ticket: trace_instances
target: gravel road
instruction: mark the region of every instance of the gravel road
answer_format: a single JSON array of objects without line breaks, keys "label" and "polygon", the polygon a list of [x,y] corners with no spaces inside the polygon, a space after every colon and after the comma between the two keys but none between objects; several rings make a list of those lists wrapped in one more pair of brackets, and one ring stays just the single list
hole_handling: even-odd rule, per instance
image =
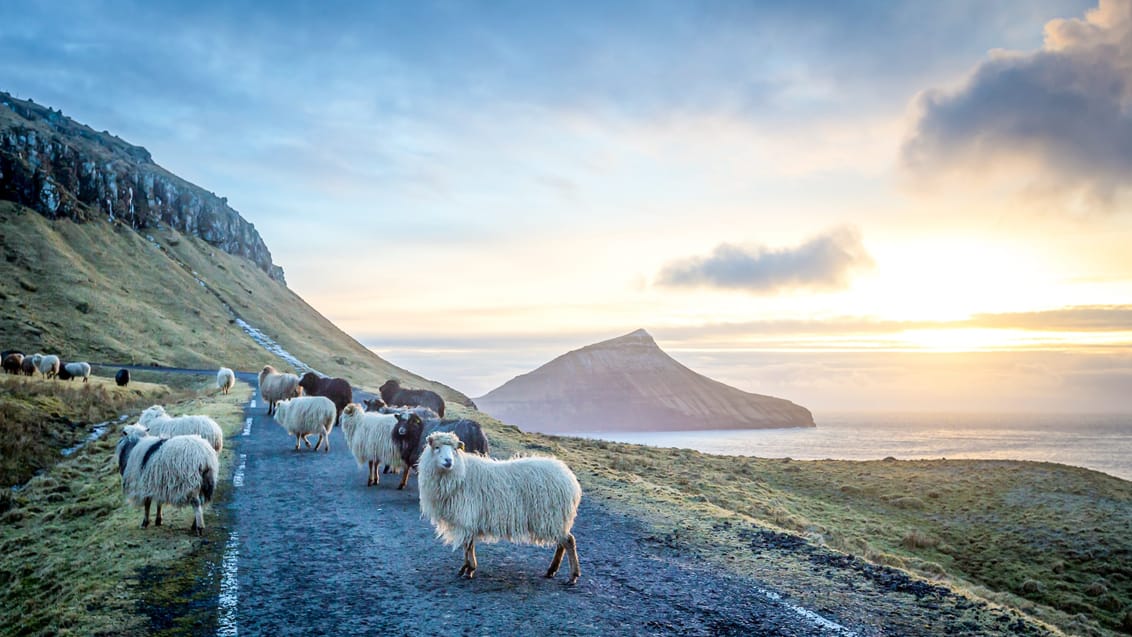
[{"label": "gravel road", "polygon": [[391,635],[816,635],[849,634],[829,618],[811,617],[765,595],[766,583],[715,573],[683,557],[632,520],[584,497],[575,528],[584,575],[576,586],[565,586],[566,571],[553,580],[542,578],[553,549],[504,543],[478,546],[480,568],[474,581],[456,577],[463,557],[441,543],[419,514],[415,476],[401,492],[393,475],[385,476],[379,486],[366,487],[365,471],[354,464],[339,428],[331,434],[331,452],[293,451],[293,440],[267,416],[258,394],[245,412],[251,423],[248,435],[238,436],[239,467],[234,478],[234,533],[225,562],[236,567],[236,589],[228,585],[221,611],[221,633],[288,635],[382,634]]},{"label": "gravel road", "polygon": [[[233,440],[237,456],[229,505],[232,532],[225,551],[219,607],[219,635],[485,635],[490,637],[536,635],[773,635],[786,636],[833,635],[1040,635],[1049,634],[1015,615],[856,558],[810,545],[795,537],[751,527],[742,531],[752,553],[760,556],[785,551],[810,565],[822,588],[809,597],[826,600],[812,609],[775,589],[774,584],[726,572],[701,561],[675,538],[658,536],[639,521],[584,495],[575,528],[583,575],[576,586],[566,586],[566,568],[552,581],[543,577],[553,549],[503,543],[477,545],[479,568],[473,581],[456,577],[463,555],[437,541],[428,522],[420,518],[415,477],[399,492],[395,475],[384,476],[379,486],[366,487],[366,471],[355,464],[339,428],[332,432],[330,453],[294,450],[294,441],[269,416],[257,392],[246,409],[247,428]],[[255,386],[255,376],[241,373],[239,378]]]}]

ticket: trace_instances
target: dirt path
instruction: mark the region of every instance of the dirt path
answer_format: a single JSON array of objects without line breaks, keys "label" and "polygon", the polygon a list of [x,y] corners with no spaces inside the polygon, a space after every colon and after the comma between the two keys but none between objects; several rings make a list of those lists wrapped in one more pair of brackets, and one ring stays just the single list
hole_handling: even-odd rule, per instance
[{"label": "dirt path", "polygon": [[456,578],[462,557],[436,540],[429,524],[419,516],[415,477],[399,492],[393,476],[386,476],[378,487],[366,487],[364,471],[355,465],[339,429],[332,432],[330,453],[293,450],[293,441],[269,418],[258,396],[246,412],[251,419],[250,435],[238,437],[241,468],[236,471],[234,539],[229,546],[239,552],[225,560],[236,565],[238,589],[225,591],[235,599],[221,605],[221,632],[282,635],[345,634],[438,635],[638,635],[661,634],[704,635],[814,635],[847,634],[830,621],[805,617],[758,591],[764,584],[708,571],[680,557],[633,521],[584,498],[575,529],[584,575],[576,587],[565,586],[565,572],[553,581],[542,578],[553,550],[505,543],[478,547],[480,568],[474,581]]}]

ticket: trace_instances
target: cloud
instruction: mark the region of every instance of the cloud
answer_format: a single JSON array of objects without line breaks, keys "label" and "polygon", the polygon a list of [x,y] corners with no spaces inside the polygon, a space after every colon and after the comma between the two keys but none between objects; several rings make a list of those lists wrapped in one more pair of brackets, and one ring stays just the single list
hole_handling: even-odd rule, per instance
[{"label": "cloud", "polygon": [[921,93],[916,100],[918,116],[902,147],[902,164],[913,176],[929,183],[947,173],[960,173],[966,178],[985,176],[1004,179],[1008,187],[1025,194],[1057,197],[1063,203],[1090,210],[1112,210],[1120,197],[1132,187],[1132,0],[1101,0],[1098,7],[1087,12],[1083,19],[1058,19],[1046,23],[1044,44],[1039,50],[1027,53],[995,51],[973,71],[963,86],[952,92],[934,89]]},{"label": "cloud", "polygon": [[770,294],[796,289],[827,291],[847,288],[854,271],[871,268],[875,263],[862,243],[859,232],[852,228],[840,228],[810,239],[794,248],[771,248],[764,246],[745,247],[727,243],[719,244],[709,256],[688,258],[671,262],[663,267],[657,278],[657,284],[675,287],[697,287],[701,286],[743,290],[758,294]]}]

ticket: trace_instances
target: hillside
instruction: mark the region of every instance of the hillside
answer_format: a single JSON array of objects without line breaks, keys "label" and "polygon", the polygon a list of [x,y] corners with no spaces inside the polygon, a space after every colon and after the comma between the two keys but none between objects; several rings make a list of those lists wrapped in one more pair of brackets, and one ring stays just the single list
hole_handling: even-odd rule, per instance
[{"label": "hillside", "polygon": [[745,392],[694,372],[667,355],[644,329],[620,337],[587,346],[563,355],[529,373],[517,377],[476,400],[481,410],[530,430],[549,432],[642,431],[800,427],[814,426],[812,415],[807,409],[784,399]]},{"label": "hillside", "polygon": [[0,298],[9,310],[0,317],[0,341],[5,349],[59,353],[64,359],[210,369],[222,365],[242,370],[257,370],[267,363],[291,370],[290,364],[262,348],[235,322],[238,317],[267,334],[293,355],[323,373],[343,377],[360,386],[375,389],[389,377],[402,378],[406,385],[429,387],[458,402],[468,401],[464,394],[401,369],[376,356],[247,259],[223,252],[200,239],[166,227],[143,236],[122,223],[95,219],[80,224],[68,219],[50,220],[15,203],[0,201],[0,247],[6,257],[0,263]]},{"label": "hillside", "polygon": [[156,164],[147,149],[131,144],[106,131],[99,133],[53,109],[0,92],[0,198],[27,206],[51,219],[67,218],[78,221],[97,219],[118,221],[141,232],[166,226],[199,237],[228,253],[249,259],[276,281],[284,282],[283,269],[273,263],[271,253],[254,227],[227,204],[226,199],[182,179]]}]

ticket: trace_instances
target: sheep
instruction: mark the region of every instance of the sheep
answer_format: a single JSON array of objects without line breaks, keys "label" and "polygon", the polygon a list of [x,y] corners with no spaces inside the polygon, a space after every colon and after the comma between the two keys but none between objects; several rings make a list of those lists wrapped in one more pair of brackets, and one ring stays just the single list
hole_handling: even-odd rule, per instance
[{"label": "sheep", "polygon": [[122,387],[126,386],[130,381],[130,371],[124,368],[119,370],[115,375],[115,381],[118,387]]},{"label": "sheep", "polygon": [[390,378],[379,389],[382,400],[389,406],[422,406],[429,407],[443,418],[445,411],[445,403],[442,397],[432,390],[406,389],[401,387],[399,381]]},{"label": "sheep", "polygon": [[62,380],[70,380],[73,378],[82,378],[84,383],[89,381],[89,377],[91,373],[91,365],[86,362],[70,363],[62,364],[58,372],[58,377]]},{"label": "sheep", "polygon": [[362,401],[365,411],[370,412],[378,411],[387,406],[381,398],[373,398],[371,399],[365,399]]},{"label": "sheep", "polygon": [[336,412],[332,400],[322,396],[302,396],[281,401],[276,406],[275,421],[296,438],[295,451],[300,450],[300,439],[310,448],[308,436],[318,432],[319,438],[314,450],[318,450],[325,440],[326,446],[325,451],[329,453],[329,437],[336,418]]},{"label": "sheep", "polygon": [[21,367],[21,372],[26,376],[34,376],[38,368],[32,356],[27,356],[22,360]]},{"label": "sheep", "polygon": [[395,407],[383,406],[376,409],[379,413],[388,414],[402,414],[415,413],[423,420],[427,422],[441,419],[438,414],[430,408],[422,406],[406,407]]},{"label": "sheep", "polygon": [[41,357],[38,363],[38,370],[43,374],[45,378],[52,378],[56,377],[59,371],[61,363],[59,357],[56,355],[46,355]]},{"label": "sheep", "polygon": [[417,465],[426,440],[430,434],[442,431],[455,433],[465,444],[467,451],[487,456],[490,449],[488,439],[477,422],[465,419],[443,420],[424,418],[416,411],[397,414],[398,424],[392,435],[393,441],[398,449],[403,467],[401,480],[398,489],[402,489],[406,486],[411,468]]},{"label": "sheep", "polygon": [[396,415],[367,412],[358,403],[350,403],[345,408],[340,417],[341,426],[349,447],[359,466],[368,465],[368,473],[367,486],[375,486],[379,484],[381,467],[400,469],[400,457],[399,452],[392,439],[392,433],[398,422]]},{"label": "sheep", "polygon": [[169,437],[198,434],[207,441],[218,454],[222,451],[224,438],[222,429],[211,417],[204,415],[186,415],[174,417],[169,416],[162,405],[153,405],[142,412],[137,423],[143,426],[154,436]]},{"label": "sheep", "polygon": [[501,540],[540,545],[556,545],[556,552],[544,577],[551,578],[558,572],[564,554],[568,556],[570,567],[569,584],[574,585],[581,574],[575,539],[571,532],[582,494],[580,485],[574,473],[561,461],[548,457],[521,457],[503,461],[467,454],[457,435],[450,432],[439,432],[429,435],[419,463],[419,501],[421,516],[429,519],[441,539],[447,544],[464,547],[464,563],[457,575],[473,578],[478,567],[475,552],[476,539],[491,543]]},{"label": "sheep", "polygon": [[272,365],[265,365],[259,374],[259,384],[261,396],[268,404],[267,415],[274,415],[275,407],[277,402],[299,396],[299,378],[294,374],[278,372]]},{"label": "sheep", "polygon": [[336,420],[340,423],[342,411],[352,401],[353,391],[349,382],[341,378],[324,378],[309,370],[300,378],[299,383],[304,395],[319,396],[324,396],[328,398],[336,405]]},{"label": "sheep", "polygon": [[5,373],[12,374],[20,374],[22,365],[24,358],[23,354],[19,352],[12,352],[5,355],[2,360],[2,368]]},{"label": "sheep", "polygon": [[166,438],[148,435],[145,427],[140,425],[126,426],[117,445],[116,454],[124,492],[129,502],[136,505],[140,502],[144,505],[143,529],[149,526],[151,502],[157,501],[155,525],[162,525],[162,506],[166,503],[176,506],[191,505],[194,510],[194,521],[191,530],[198,535],[204,534],[203,504],[210,501],[215,490],[219,471],[218,453],[204,439],[197,435]]},{"label": "sheep", "polygon": [[220,367],[217,373],[216,380],[216,384],[221,393],[227,395],[234,386],[236,381],[234,373],[232,369],[225,367]]}]

